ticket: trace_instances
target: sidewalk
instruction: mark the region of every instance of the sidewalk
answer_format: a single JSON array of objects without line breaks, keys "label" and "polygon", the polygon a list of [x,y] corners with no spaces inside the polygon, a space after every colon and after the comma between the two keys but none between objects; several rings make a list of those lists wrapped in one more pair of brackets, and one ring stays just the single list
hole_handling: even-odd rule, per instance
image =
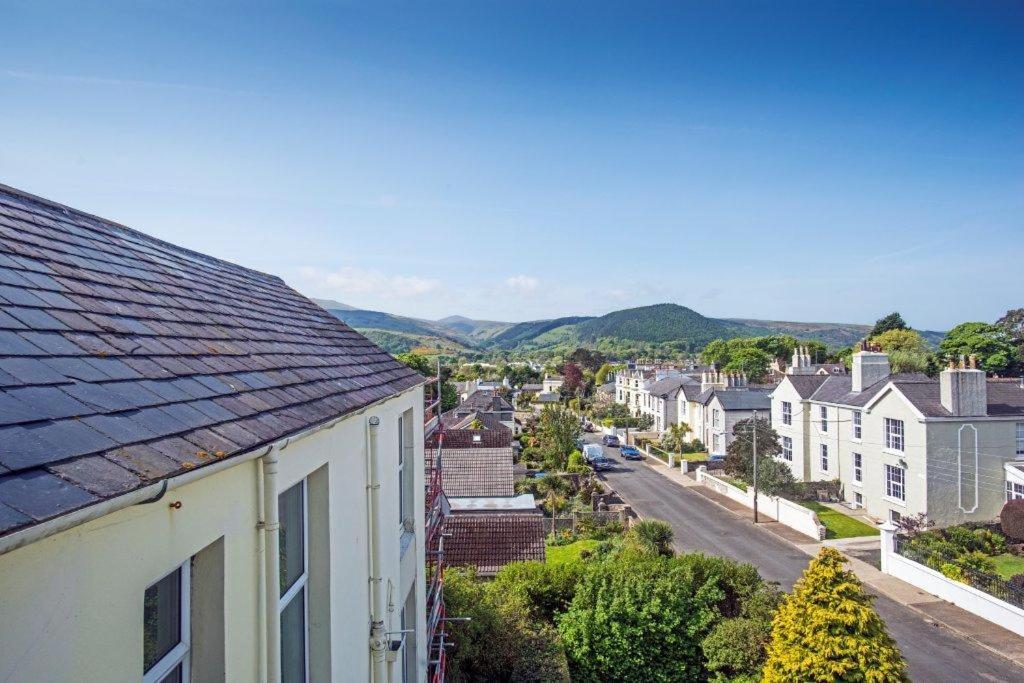
[{"label": "sidewalk", "polygon": [[[859,579],[876,593],[882,595],[919,613],[928,622],[938,627],[945,628],[1024,668],[1024,639],[1015,634],[899,579],[881,572],[879,568],[861,558],[876,556],[879,542],[878,537],[863,537],[817,542],[761,513],[757,527],[783,540],[811,557],[816,556],[822,547],[830,546],[839,550],[848,558],[850,568]],[[654,470],[673,481],[710,500],[748,523],[753,525],[751,509],[700,484],[693,478],[656,460],[648,459],[647,464]]]}]

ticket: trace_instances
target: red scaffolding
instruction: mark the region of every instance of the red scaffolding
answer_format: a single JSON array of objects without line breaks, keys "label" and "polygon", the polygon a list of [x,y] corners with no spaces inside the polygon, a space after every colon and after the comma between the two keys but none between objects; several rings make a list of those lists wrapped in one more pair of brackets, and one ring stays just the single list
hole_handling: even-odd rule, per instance
[{"label": "red scaffolding", "polygon": [[429,383],[424,414],[424,444],[428,443],[436,431],[437,451],[425,449],[425,454],[432,459],[425,495],[426,511],[425,529],[427,590],[426,597],[426,635],[428,646],[428,663],[427,680],[433,683],[442,683],[445,679],[447,637],[444,598],[444,546],[443,531],[445,518],[449,511],[443,488],[441,474],[441,453],[444,437],[444,430],[441,421],[441,384],[440,361],[438,361],[438,375],[435,383]]}]

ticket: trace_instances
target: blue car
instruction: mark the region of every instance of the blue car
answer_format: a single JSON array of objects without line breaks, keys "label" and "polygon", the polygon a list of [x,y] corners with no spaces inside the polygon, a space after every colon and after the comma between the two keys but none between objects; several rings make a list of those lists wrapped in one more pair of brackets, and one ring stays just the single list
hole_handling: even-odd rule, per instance
[{"label": "blue car", "polygon": [[634,460],[638,461],[643,459],[643,455],[635,446],[623,445],[620,450],[621,456],[626,460]]},{"label": "blue car", "polygon": [[602,438],[602,442],[605,446],[614,447],[619,447],[620,443],[618,437],[615,435],[606,435]]}]

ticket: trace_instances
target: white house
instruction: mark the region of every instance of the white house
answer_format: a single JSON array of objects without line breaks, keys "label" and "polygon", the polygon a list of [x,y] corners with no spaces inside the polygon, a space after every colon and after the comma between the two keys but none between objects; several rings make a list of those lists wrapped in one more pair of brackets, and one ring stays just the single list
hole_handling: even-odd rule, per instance
[{"label": "white house", "polygon": [[423,379],[276,278],[165,243],[120,225],[0,186],[0,278],[0,541],[0,681],[423,681],[427,670],[424,576]]},{"label": "white house", "polygon": [[541,393],[559,393],[560,390],[564,383],[564,377],[557,375],[547,375],[543,378]]},{"label": "white house", "polygon": [[680,374],[663,378],[648,384],[642,393],[642,400],[640,406],[641,414],[651,417],[653,431],[662,432],[678,422],[678,397],[684,385],[699,386],[699,381],[689,376]]},{"label": "white house", "polygon": [[797,478],[805,481],[840,480],[845,500],[881,520],[896,520],[905,515],[926,514],[932,521],[943,526],[964,521],[994,519],[1005,499],[1009,478],[1004,464],[1024,455],[1024,388],[1018,380],[989,379],[969,363],[946,369],[935,379],[920,375],[891,375],[887,354],[870,350],[855,353],[851,375],[829,376],[816,388],[800,385],[796,377],[788,377],[772,395],[772,410],[776,428],[784,442],[784,456]]},{"label": "white house", "polygon": [[712,369],[701,373],[700,384],[684,383],[676,396],[676,409],[677,421],[685,423],[691,428],[686,438],[691,441],[699,439],[712,454],[724,454],[734,437],[733,428],[738,421],[752,417],[755,411],[760,411],[763,418],[768,420],[770,404],[767,388],[761,387],[751,387],[744,373],[723,372]]}]

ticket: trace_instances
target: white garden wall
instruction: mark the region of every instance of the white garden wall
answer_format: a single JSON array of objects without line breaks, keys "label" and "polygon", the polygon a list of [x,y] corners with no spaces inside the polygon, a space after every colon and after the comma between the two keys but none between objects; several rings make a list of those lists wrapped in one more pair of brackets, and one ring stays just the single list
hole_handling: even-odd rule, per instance
[{"label": "white garden wall", "polygon": [[[825,536],[825,528],[820,523],[815,512],[789,500],[759,493],[757,500],[759,510],[774,518],[779,522],[815,540],[823,540]],[[699,466],[697,470],[697,482],[752,509],[754,500],[752,488],[745,491],[708,473],[705,466]]]}]

